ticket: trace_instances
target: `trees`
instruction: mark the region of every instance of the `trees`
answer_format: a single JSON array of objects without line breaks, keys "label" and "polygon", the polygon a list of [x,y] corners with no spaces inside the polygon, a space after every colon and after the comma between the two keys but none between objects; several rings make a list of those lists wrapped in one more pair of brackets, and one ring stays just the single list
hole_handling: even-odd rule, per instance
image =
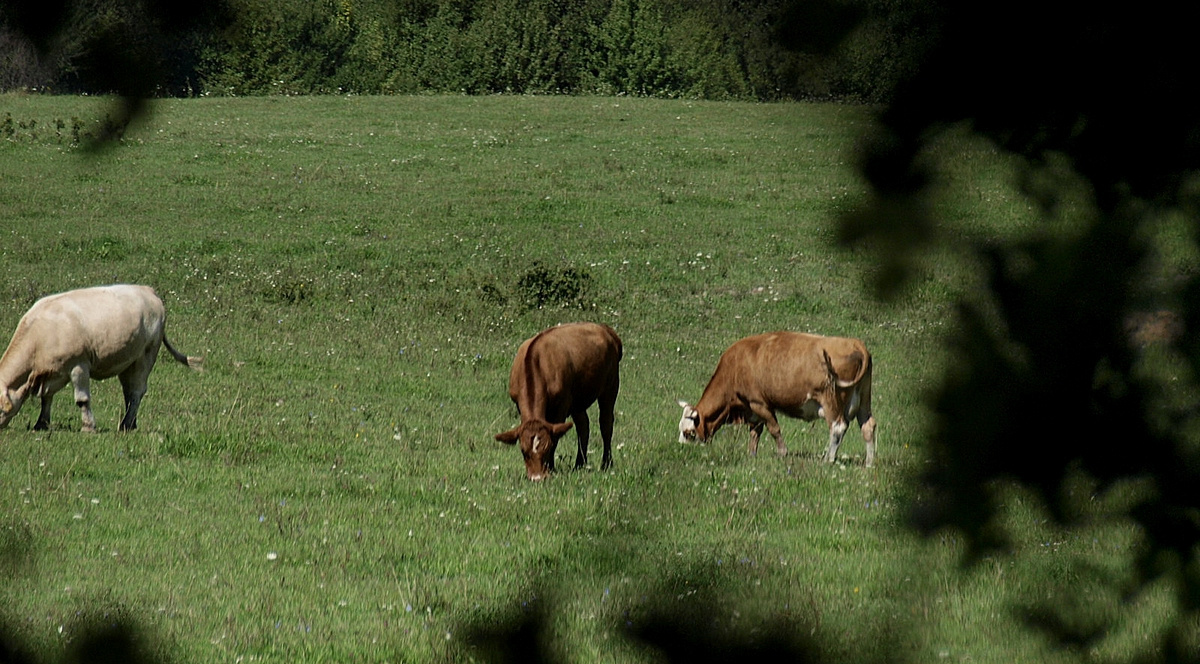
[{"label": "trees", "polygon": [[[46,22],[20,10],[21,1],[0,15],[0,89],[31,88],[87,93],[132,92],[134,97],[198,94],[249,94],[392,93],[396,92],[624,94],[700,98],[779,99],[834,95],[874,101],[886,86],[871,80],[881,54],[866,47],[882,27],[872,24],[848,57],[820,62],[811,54],[788,49],[775,38],[788,28],[790,1],[749,2],[738,0],[589,0],[585,2],[489,0],[337,0],[307,1],[209,0],[180,9],[159,0],[62,0],[55,18]],[[110,60],[121,80],[108,80],[105,68],[91,65]],[[47,24],[26,32],[24,21]]]}]

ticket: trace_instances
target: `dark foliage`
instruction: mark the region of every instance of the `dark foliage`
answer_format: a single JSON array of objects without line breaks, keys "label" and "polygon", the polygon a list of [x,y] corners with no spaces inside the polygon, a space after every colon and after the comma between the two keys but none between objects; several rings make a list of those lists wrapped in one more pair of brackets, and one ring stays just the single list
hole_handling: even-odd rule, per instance
[{"label": "dark foliage", "polygon": [[591,281],[590,275],[584,271],[569,267],[555,270],[536,262],[517,280],[516,289],[526,308],[563,307],[572,307],[581,308],[585,307],[584,299],[587,294]]},{"label": "dark foliage", "polygon": [[[952,243],[982,264],[987,288],[960,302],[961,328],[951,337],[953,361],[934,402],[939,419],[930,441],[931,464],[920,480],[924,499],[914,509],[914,525],[927,532],[949,527],[964,533],[975,557],[1004,546],[1009,536],[999,525],[998,488],[1014,482],[1034,492],[1063,527],[1077,524],[1066,487],[1079,476],[1094,484],[1097,495],[1136,478],[1149,484],[1131,509],[1108,517],[1133,520],[1145,535],[1137,562],[1142,584],[1164,577],[1177,588],[1179,616],[1158,650],[1164,661],[1189,660],[1176,648],[1200,610],[1200,495],[1194,489],[1200,469],[1198,442],[1186,433],[1196,420],[1195,377],[1200,366],[1200,279],[1185,273],[1166,283],[1148,283],[1145,276],[1152,255],[1145,241],[1153,224],[1172,213],[1196,226],[1196,176],[1200,163],[1200,106],[1188,89],[1193,72],[1187,9],[1161,2],[1104,6],[1024,2],[985,6],[931,1],[925,14],[935,22],[917,73],[898,86],[890,104],[879,115],[879,130],[862,152],[862,170],[872,185],[875,200],[844,221],[843,241],[878,246],[884,296],[896,295],[917,254],[929,245]],[[931,146],[947,131],[965,126],[1024,162],[1022,185],[1045,219],[1045,230],[1008,243],[956,239],[930,214]],[[1130,343],[1126,321],[1140,310],[1167,304],[1185,322],[1172,356],[1187,383],[1170,385],[1142,367],[1140,351]],[[1032,621],[1067,644],[1089,641],[1099,628],[1076,629],[1060,611],[1034,611]],[[1071,184],[1085,183],[1084,226],[1068,234],[1052,230]]]},{"label": "dark foliage", "polygon": [[[908,13],[875,11],[868,0],[839,3],[803,3],[792,0],[585,0],[204,0],[182,4],[160,0],[55,0],[47,4],[11,0],[0,13],[0,90],[20,89],[117,94],[127,100],[122,116],[137,115],[143,97],[203,94],[442,93],[624,94],[717,99],[787,99],[830,96],[879,101],[911,63],[903,45],[921,37],[920,22],[894,20]],[[782,43],[780,35],[799,35]],[[852,26],[854,39],[843,39]]]},{"label": "dark foliage", "polygon": [[88,145],[100,146],[122,134],[127,125],[146,111],[148,98],[165,93],[180,93],[191,85],[189,48],[201,34],[210,34],[223,19],[224,10],[219,0],[200,0],[182,3],[169,0],[6,0],[0,7],[0,46],[7,45],[17,54],[32,45],[33,51],[21,61],[42,76],[42,80],[23,80],[13,72],[4,75],[28,86],[98,94],[113,94],[117,100],[109,113],[112,130]]}]

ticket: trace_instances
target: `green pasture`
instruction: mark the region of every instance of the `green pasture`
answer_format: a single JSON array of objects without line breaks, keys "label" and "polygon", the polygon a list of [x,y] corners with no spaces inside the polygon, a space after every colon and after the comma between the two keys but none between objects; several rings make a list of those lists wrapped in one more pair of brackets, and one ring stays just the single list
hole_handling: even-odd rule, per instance
[{"label": "green pasture", "polygon": [[[146,649],[179,662],[409,662],[482,660],[470,637],[533,615],[546,618],[548,647],[568,662],[652,662],[658,656],[629,636],[655,615],[704,616],[688,624],[698,635],[751,643],[777,637],[816,642],[831,661],[1052,662],[1125,655],[1155,631],[1160,596],[1135,598],[1140,611],[1095,652],[1060,651],[1025,626],[1025,607],[1083,587],[1092,614],[1113,616],[1126,609],[1094,579],[1122,575],[1135,534],[1112,524],[1063,534],[1046,527],[1020,493],[1010,496],[1020,556],[991,558],[963,572],[953,532],[923,540],[904,528],[925,433],[935,422],[923,402],[949,360],[942,339],[955,322],[951,299],[974,284],[970,265],[950,251],[928,255],[908,295],[888,305],[871,298],[872,254],[836,247],[837,217],[863,198],[852,149],[871,121],[867,109],[837,105],[720,103],[597,97],[288,97],[160,101],[120,144],[93,155],[74,143],[96,129],[105,99],[3,95],[0,101],[0,327],[4,341],[36,297],[67,289],[120,281],[154,285],[167,305],[170,342],[188,354],[206,356],[203,374],[160,358],[134,434],[116,433],[123,403],[115,380],[92,385],[99,434],[84,435],[68,392],[59,395],[50,432],[32,432],[38,404],[31,400],[0,439],[0,622],[17,644],[48,656],[68,650],[82,630],[120,618],[140,624]],[[782,422],[791,456],[746,455],[747,431],[727,427],[708,446],[677,443],[678,399],[697,400],[722,350],[740,337],[777,328],[860,337],[874,353],[879,463],[864,469],[861,433],[851,428],[836,466],[820,462],[828,431],[793,420]],[[625,342],[612,471],[600,472],[598,431],[593,431],[594,468],[571,472],[575,435],[563,438],[558,475],[538,485],[526,480],[519,452],[492,439],[517,421],[505,386],[518,343],[545,327],[574,319],[610,323]],[[1003,160],[987,147],[965,139],[942,146],[953,159],[940,212],[950,236],[1026,233],[1035,219]]]}]

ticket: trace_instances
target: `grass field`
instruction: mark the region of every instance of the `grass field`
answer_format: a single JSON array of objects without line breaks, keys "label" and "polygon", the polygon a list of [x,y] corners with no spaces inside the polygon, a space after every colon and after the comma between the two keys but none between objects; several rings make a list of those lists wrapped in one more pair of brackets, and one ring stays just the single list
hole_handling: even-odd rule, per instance
[{"label": "grass field", "polygon": [[[658,612],[705,615],[697,629],[749,642],[779,633],[817,641],[831,661],[1072,661],[1089,653],[1056,650],[1023,626],[1022,606],[1089,583],[1081,565],[1119,576],[1134,536],[1114,525],[1067,536],[1040,525],[1035,508],[1012,496],[1024,556],[990,559],[963,573],[953,535],[922,541],[902,527],[931,414],[922,405],[946,361],[941,340],[953,322],[952,297],[973,283],[954,255],[933,255],[908,297],[887,305],[870,299],[871,256],[834,248],[837,215],[862,197],[851,150],[870,120],[865,109],[832,105],[708,103],[617,98],[506,97],[274,98],[163,101],[113,149],[92,157],[72,146],[72,130],[87,133],[103,102],[93,98],[4,96],[0,114],[12,118],[0,149],[0,329],[5,338],[37,296],[112,281],[152,284],[167,303],[169,339],[181,351],[206,357],[206,372],[196,374],[162,358],[133,434],[117,434],[122,395],[115,380],[92,385],[99,434],[84,435],[71,397],[59,394],[51,432],[32,432],[38,404],[31,401],[0,438],[0,617],[16,640],[43,654],[62,652],[85,627],[118,616],[141,624],[149,651],[185,662],[468,661],[482,657],[467,637],[525,615],[547,615],[550,648],[570,662],[657,661],[628,634]],[[827,436],[821,425],[782,422],[792,455],[747,457],[745,429],[725,428],[710,445],[677,444],[678,398],[697,399],[723,348],[743,336],[776,328],[861,337],[874,354],[879,463],[866,470],[858,427],[848,432],[837,466],[819,462]],[[538,485],[526,481],[519,452],[491,438],[517,421],[506,391],[508,368],[519,342],[547,326],[574,319],[612,324],[625,343],[612,472],[568,471]],[[944,146],[956,155],[942,215],[961,234],[1020,233],[1034,218],[1010,185],[1003,161],[984,147],[965,141]],[[1155,628],[1128,620],[1096,656],[1120,656]],[[1101,613],[1117,612],[1119,600],[1098,589],[1088,603]],[[568,433],[558,455],[569,460],[576,444]]]}]

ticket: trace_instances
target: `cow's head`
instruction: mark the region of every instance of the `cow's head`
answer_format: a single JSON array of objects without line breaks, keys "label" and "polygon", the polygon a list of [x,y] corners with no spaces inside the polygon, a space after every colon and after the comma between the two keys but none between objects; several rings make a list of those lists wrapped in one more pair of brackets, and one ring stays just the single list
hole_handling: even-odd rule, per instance
[{"label": "cow's head", "polygon": [[496,440],[509,444],[519,443],[524,459],[528,478],[535,481],[543,479],[554,467],[554,453],[559,440],[572,426],[571,422],[557,423],[550,423],[543,420],[528,420],[521,423],[518,427],[496,435]]},{"label": "cow's head", "polygon": [[700,427],[701,418],[699,412],[692,406],[685,401],[679,399],[678,403],[683,409],[682,417],[679,423],[679,442],[682,443],[695,440]]},{"label": "cow's head", "polygon": [[16,413],[20,406],[12,401],[6,389],[0,386],[0,429],[6,428],[10,420]]}]

